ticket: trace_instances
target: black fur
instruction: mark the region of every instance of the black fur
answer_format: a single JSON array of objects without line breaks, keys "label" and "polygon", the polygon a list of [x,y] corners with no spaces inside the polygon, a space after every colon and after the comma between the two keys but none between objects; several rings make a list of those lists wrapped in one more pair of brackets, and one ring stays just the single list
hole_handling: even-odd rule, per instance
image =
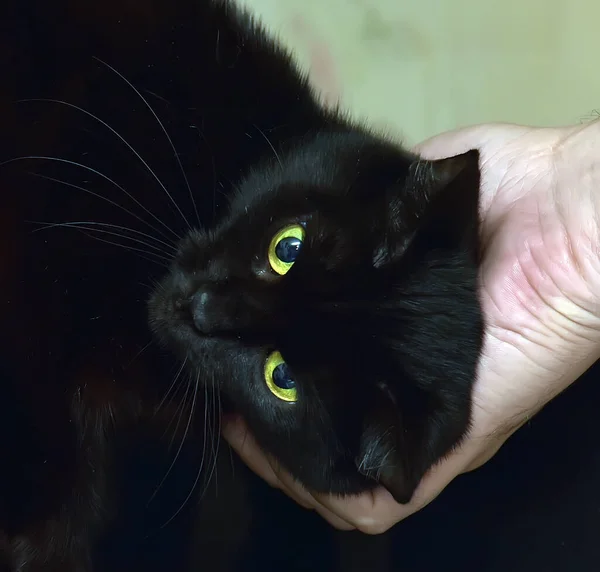
[{"label": "black fur", "polygon": [[[383,483],[401,503],[409,500],[424,472],[458,443],[468,429],[471,387],[481,343],[482,323],[477,295],[479,170],[477,152],[438,162],[425,162],[340,115],[323,111],[289,58],[245,16],[226,3],[199,0],[8,2],[0,10],[1,97],[0,122],[3,130],[0,160],[0,297],[3,421],[18,440],[3,440],[0,451],[7,470],[0,477],[0,541],[9,547],[13,568],[24,572],[88,570],[91,541],[115,512],[115,497],[111,495],[115,440],[143,422],[163,428],[183,398],[184,410],[203,409],[205,391],[218,389],[226,405],[243,414],[262,445],[307,486],[320,491],[350,494]],[[277,277],[267,267],[266,252],[272,234],[291,220],[306,223],[306,242],[297,262],[285,277]],[[295,377],[300,397],[295,405],[278,401],[267,390],[261,370],[268,350],[280,349]],[[212,297],[202,334],[194,326],[188,300],[201,288]],[[154,412],[182,363],[191,382],[157,416]],[[202,413],[191,427],[177,424],[175,434],[202,435],[207,430]],[[148,299],[152,330],[170,352],[153,343],[148,325]]]},{"label": "black fur", "polygon": [[[282,151],[274,164],[242,181],[230,215],[211,232],[193,232],[183,243],[170,275],[158,285],[150,304],[153,329],[203,375],[213,376],[239,413],[243,413],[261,444],[306,485],[321,492],[355,493],[382,479],[399,501],[407,503],[424,472],[461,438],[469,421],[470,395],[481,338],[481,320],[477,292],[478,153],[437,164],[420,162],[401,151],[355,130],[320,133],[290,151]],[[296,264],[283,278],[268,270],[267,248],[273,234],[291,221],[306,219],[306,242]],[[280,350],[294,374],[300,397],[295,405],[277,400],[266,387],[262,369],[269,350]],[[178,301],[190,299],[199,289],[210,292],[210,335],[201,335],[193,323],[193,308],[174,309]]]}]

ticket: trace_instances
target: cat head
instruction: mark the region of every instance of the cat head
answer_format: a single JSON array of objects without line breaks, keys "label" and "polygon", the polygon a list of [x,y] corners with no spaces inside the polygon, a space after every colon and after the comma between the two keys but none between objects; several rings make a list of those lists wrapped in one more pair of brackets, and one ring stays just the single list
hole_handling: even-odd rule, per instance
[{"label": "cat head", "polygon": [[193,230],[182,242],[170,270],[150,298],[150,322],[157,336],[189,364],[205,383],[216,384],[248,424],[260,444],[303,484],[316,491],[350,495],[382,483],[399,502],[408,502],[424,473],[459,442],[469,427],[471,389],[482,340],[482,320],[477,291],[479,166],[477,151],[438,161],[424,161],[382,140],[357,132],[322,133],[295,147],[273,164],[257,168],[242,181],[228,215],[211,231]]}]

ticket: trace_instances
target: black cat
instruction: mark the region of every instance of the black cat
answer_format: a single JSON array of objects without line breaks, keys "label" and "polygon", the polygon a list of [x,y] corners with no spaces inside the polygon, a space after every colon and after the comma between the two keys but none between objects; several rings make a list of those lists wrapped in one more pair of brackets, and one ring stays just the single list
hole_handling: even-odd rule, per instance
[{"label": "black cat", "polygon": [[[203,0],[5,1],[0,10],[1,32],[0,287],[2,418],[6,428],[0,447],[4,469],[0,478],[0,536],[14,570],[70,572],[90,569],[90,542],[114,514],[114,445],[141,424],[169,430],[182,439],[200,435],[215,439],[219,409],[242,412],[260,443],[305,485],[318,491],[349,495],[382,483],[399,502],[408,502],[424,472],[459,443],[469,426],[471,388],[482,341],[482,320],[477,293],[479,168],[477,151],[438,162],[422,160],[340,114],[323,110],[288,55],[231,3]],[[208,392],[221,400],[207,407]]]}]

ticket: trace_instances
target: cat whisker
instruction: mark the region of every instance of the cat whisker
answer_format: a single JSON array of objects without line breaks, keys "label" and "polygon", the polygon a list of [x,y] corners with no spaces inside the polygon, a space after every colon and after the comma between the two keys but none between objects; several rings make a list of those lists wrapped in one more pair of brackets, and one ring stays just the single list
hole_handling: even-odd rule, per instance
[{"label": "cat whisker", "polygon": [[[216,165],[214,153],[211,147],[210,143],[205,134],[202,128],[195,125],[190,126],[197,130],[199,134],[202,139],[206,144],[209,149],[210,153],[213,181],[213,219],[216,215],[216,196],[219,191],[218,187],[218,181]],[[201,221],[198,215],[198,223],[201,227]],[[227,197],[226,193],[220,193]]]},{"label": "cat whisker", "polygon": [[88,221],[84,224],[87,224],[101,226],[109,228],[113,228],[126,231],[131,233],[137,235],[141,236],[153,241],[158,244],[163,246],[160,251],[167,255],[172,256],[177,252],[177,248],[172,244],[161,240],[147,233],[140,231],[127,227],[101,222]]},{"label": "cat whisker", "polygon": [[[42,102],[59,104],[76,110],[90,117],[108,129],[125,144],[144,166],[157,182],[174,204],[188,225],[190,225],[181,212],[164,184],[148,164],[126,139],[112,127],[100,118],[88,111],[76,105],[60,100],[38,98],[40,99],[26,99],[17,101],[17,103],[34,102]],[[175,155],[179,162],[180,167],[184,176],[197,216],[198,214],[190,186],[180,161],[176,153]],[[150,107],[144,98],[138,93],[146,105]]]},{"label": "cat whisker", "polygon": [[[150,248],[153,247],[142,241],[128,237],[125,235],[108,231],[91,228],[81,225],[71,224],[73,225],[65,225],[65,228],[71,228],[75,230],[78,230],[90,238],[128,250],[128,251],[140,253],[146,255],[145,259],[150,261],[159,262],[166,267],[168,262],[170,262],[170,258],[160,252],[153,252],[150,250],[134,247],[127,244],[120,243],[102,239],[92,233],[97,233],[112,236],[119,238],[123,238]],[[154,256],[156,259],[146,258],[149,256]],[[54,227],[63,226],[57,224],[52,226]]]},{"label": "cat whisker", "polygon": [[[201,467],[204,463],[207,453],[214,454],[214,425],[212,415],[214,407],[213,408],[212,376],[210,389],[207,382],[204,387],[205,398],[204,408],[203,445]],[[200,498],[202,498],[210,480],[210,470],[208,473],[208,479],[206,475],[203,484],[203,489]],[[210,443],[210,449],[207,451],[207,444]]]},{"label": "cat whisker", "polygon": [[[200,225],[200,219],[193,193],[186,174],[178,154],[172,140],[163,124],[150,104],[144,97],[138,89],[117,70],[99,58],[95,57],[93,58],[113,72],[125,82],[139,97],[152,114],[166,137],[172,150],[180,169],[187,187],[198,222]],[[191,231],[191,225],[164,185],[159,181],[163,189]]]},{"label": "cat whisker", "polygon": [[[213,432],[214,426],[210,414],[211,410],[209,406],[209,401],[212,400],[213,394],[207,383],[205,383],[205,410],[203,431],[204,433],[201,463],[198,474],[201,472],[206,458],[207,450],[207,443],[210,438],[211,452],[212,452],[212,446],[214,442],[214,437]],[[207,482],[206,476],[202,492],[200,498],[202,498],[206,487],[210,479],[210,475]],[[210,378],[214,380],[214,375]],[[209,436],[210,431],[210,437]]]},{"label": "cat whisker", "polygon": [[215,448],[215,494],[219,494],[218,486],[219,478],[218,480],[217,457],[221,444],[221,427],[223,416],[223,407],[221,404],[221,388],[217,386],[214,380],[214,374],[213,377],[213,386],[215,390],[217,398],[217,444]]},{"label": "cat whisker", "polygon": [[[196,487],[201,474],[204,462],[204,454],[202,455],[202,461],[195,480],[187,496],[179,508],[168,521],[164,523],[160,528],[163,529],[175,519],[184,508],[191,497]],[[185,433],[182,440],[182,446],[187,435],[190,424],[194,415],[197,393],[200,382],[200,374],[198,373],[196,378],[193,398],[191,406],[191,411]]]},{"label": "cat whisker", "polygon": [[186,357],[182,363],[173,380],[173,381],[159,404],[155,409],[153,416],[154,417],[159,411],[177,383],[182,372],[187,362],[188,357],[186,354]]},{"label": "cat whisker", "polygon": [[149,290],[149,291],[156,290],[160,291],[161,292],[165,292],[165,288],[163,284],[154,278],[150,277],[149,278],[149,283],[147,282],[138,282],[138,285],[142,286]]},{"label": "cat whisker", "polygon": [[[192,407],[184,433],[177,451],[169,467],[161,481],[148,501],[146,505],[147,508],[154,499],[164,484],[178,459],[184,444],[194,413],[194,409],[197,391],[197,383],[193,392]],[[178,410],[179,414],[177,423],[173,435],[173,439],[177,432],[181,418],[186,407],[189,394],[191,387],[191,379],[188,377],[186,392]],[[169,447],[170,448],[172,444],[172,439]],[[169,425],[165,431],[168,430]]]},{"label": "cat whisker", "polygon": [[154,92],[148,89],[142,89],[140,90],[168,105],[171,105],[169,101],[165,98]]},{"label": "cat whisker", "polygon": [[[55,157],[30,155],[13,158],[0,163],[1,166],[14,162],[25,160],[45,160],[72,165],[96,174],[117,188],[153,218],[167,230],[175,236],[176,240],[180,240],[180,237],[169,227],[145,207],[126,190],[108,176],[86,165],[66,159]],[[168,240],[167,237],[147,222],[127,209],[105,197],[87,189],[58,179],[35,173],[29,173],[32,175],[62,184],[86,192],[104,200],[120,208],[129,214],[133,216],[160,234]]]},{"label": "cat whisker", "polygon": [[151,283],[150,287],[156,289],[160,290],[161,292],[165,292],[165,288],[163,284],[157,280],[153,278],[151,278]]},{"label": "cat whisker", "polygon": [[129,367],[135,360],[139,358],[144,351],[153,344],[153,340],[151,339],[148,343],[143,346],[140,351],[136,353],[130,361],[126,364],[125,368]]},{"label": "cat whisker", "polygon": [[[138,248],[103,239],[97,236],[91,234],[82,229],[76,229],[89,238],[114,246],[122,248],[127,251],[139,253],[140,257],[152,263],[157,264],[163,268],[168,268],[169,259],[156,253],[151,252]],[[148,256],[154,256],[157,258],[151,258]],[[94,229],[95,232],[101,232]]]},{"label": "cat whisker", "polygon": [[[219,389],[217,386],[215,378],[213,373],[212,380],[213,406],[213,425],[216,437],[216,440],[213,440],[214,444],[213,453],[213,462],[215,477],[216,479],[217,462],[217,458],[221,435],[221,407]],[[209,476],[209,482],[212,477]]]},{"label": "cat whisker", "polygon": [[[168,241],[168,244],[174,246],[175,243],[159,230],[155,227],[137,215],[121,205],[95,192],[75,184],[37,173],[31,173],[30,171],[29,175],[47,180],[79,190],[102,200],[122,210],[134,218],[146,225]],[[162,225],[172,232],[166,225]],[[179,238],[176,233],[172,233],[178,238]]]},{"label": "cat whisker", "polygon": [[[168,431],[175,419],[177,419],[177,422],[173,431],[172,432],[168,447],[168,451],[170,451],[178,432],[181,421],[188,405],[188,398],[192,387],[191,376],[188,374],[186,385],[186,389],[182,399],[177,407],[173,417],[167,426],[163,435]],[[171,404],[179,391],[179,387],[177,389],[169,400],[169,405]]]},{"label": "cat whisker", "polygon": [[[158,246],[143,240],[128,236],[126,234],[95,228],[97,226],[104,226],[109,228],[120,229],[150,238],[150,239],[155,240],[152,236],[146,234],[126,227],[106,223],[90,221],[70,221],[59,223],[47,223],[39,221],[27,221],[36,224],[41,224],[45,225],[32,232],[37,232],[54,228],[72,228],[80,230],[85,230],[118,237],[123,238],[132,242],[146,246],[150,249],[158,252],[164,260],[170,260],[169,252]],[[174,251],[174,247],[167,245]],[[146,252],[149,254],[156,254],[153,252]]]},{"label": "cat whisker", "polygon": [[197,475],[201,474],[204,465],[206,454],[208,433],[210,429],[211,423],[209,416],[209,409],[208,405],[209,397],[210,392],[209,391],[208,384],[204,383],[204,408],[203,431],[203,441],[202,452],[200,460],[200,466]]},{"label": "cat whisker", "polygon": [[211,392],[212,410],[213,420],[209,423],[211,430],[211,442],[212,466],[205,480],[205,483],[200,498],[203,498],[207,490],[214,475],[215,479],[215,487],[217,487],[217,470],[218,450],[220,445],[221,431],[221,411],[220,394],[218,389],[216,386],[214,374],[211,379]]},{"label": "cat whisker", "polygon": [[281,159],[274,146],[265,133],[255,124],[253,124],[253,125],[262,136],[268,144],[272,150],[279,164],[281,169],[283,170],[283,165]]}]

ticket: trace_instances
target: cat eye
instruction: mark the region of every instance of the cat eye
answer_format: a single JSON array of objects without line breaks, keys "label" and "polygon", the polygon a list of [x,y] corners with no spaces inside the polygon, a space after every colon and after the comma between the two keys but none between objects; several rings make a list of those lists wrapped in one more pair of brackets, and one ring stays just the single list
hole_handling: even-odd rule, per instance
[{"label": "cat eye", "polygon": [[288,366],[279,351],[275,351],[269,355],[265,363],[264,371],[265,381],[269,389],[275,396],[284,401],[291,402],[297,401],[297,393],[296,384],[292,376]]},{"label": "cat eye", "polygon": [[270,243],[268,251],[268,259],[271,267],[278,275],[285,275],[293,265],[297,258],[302,247],[305,235],[305,230],[299,223],[285,227],[275,234]]}]

